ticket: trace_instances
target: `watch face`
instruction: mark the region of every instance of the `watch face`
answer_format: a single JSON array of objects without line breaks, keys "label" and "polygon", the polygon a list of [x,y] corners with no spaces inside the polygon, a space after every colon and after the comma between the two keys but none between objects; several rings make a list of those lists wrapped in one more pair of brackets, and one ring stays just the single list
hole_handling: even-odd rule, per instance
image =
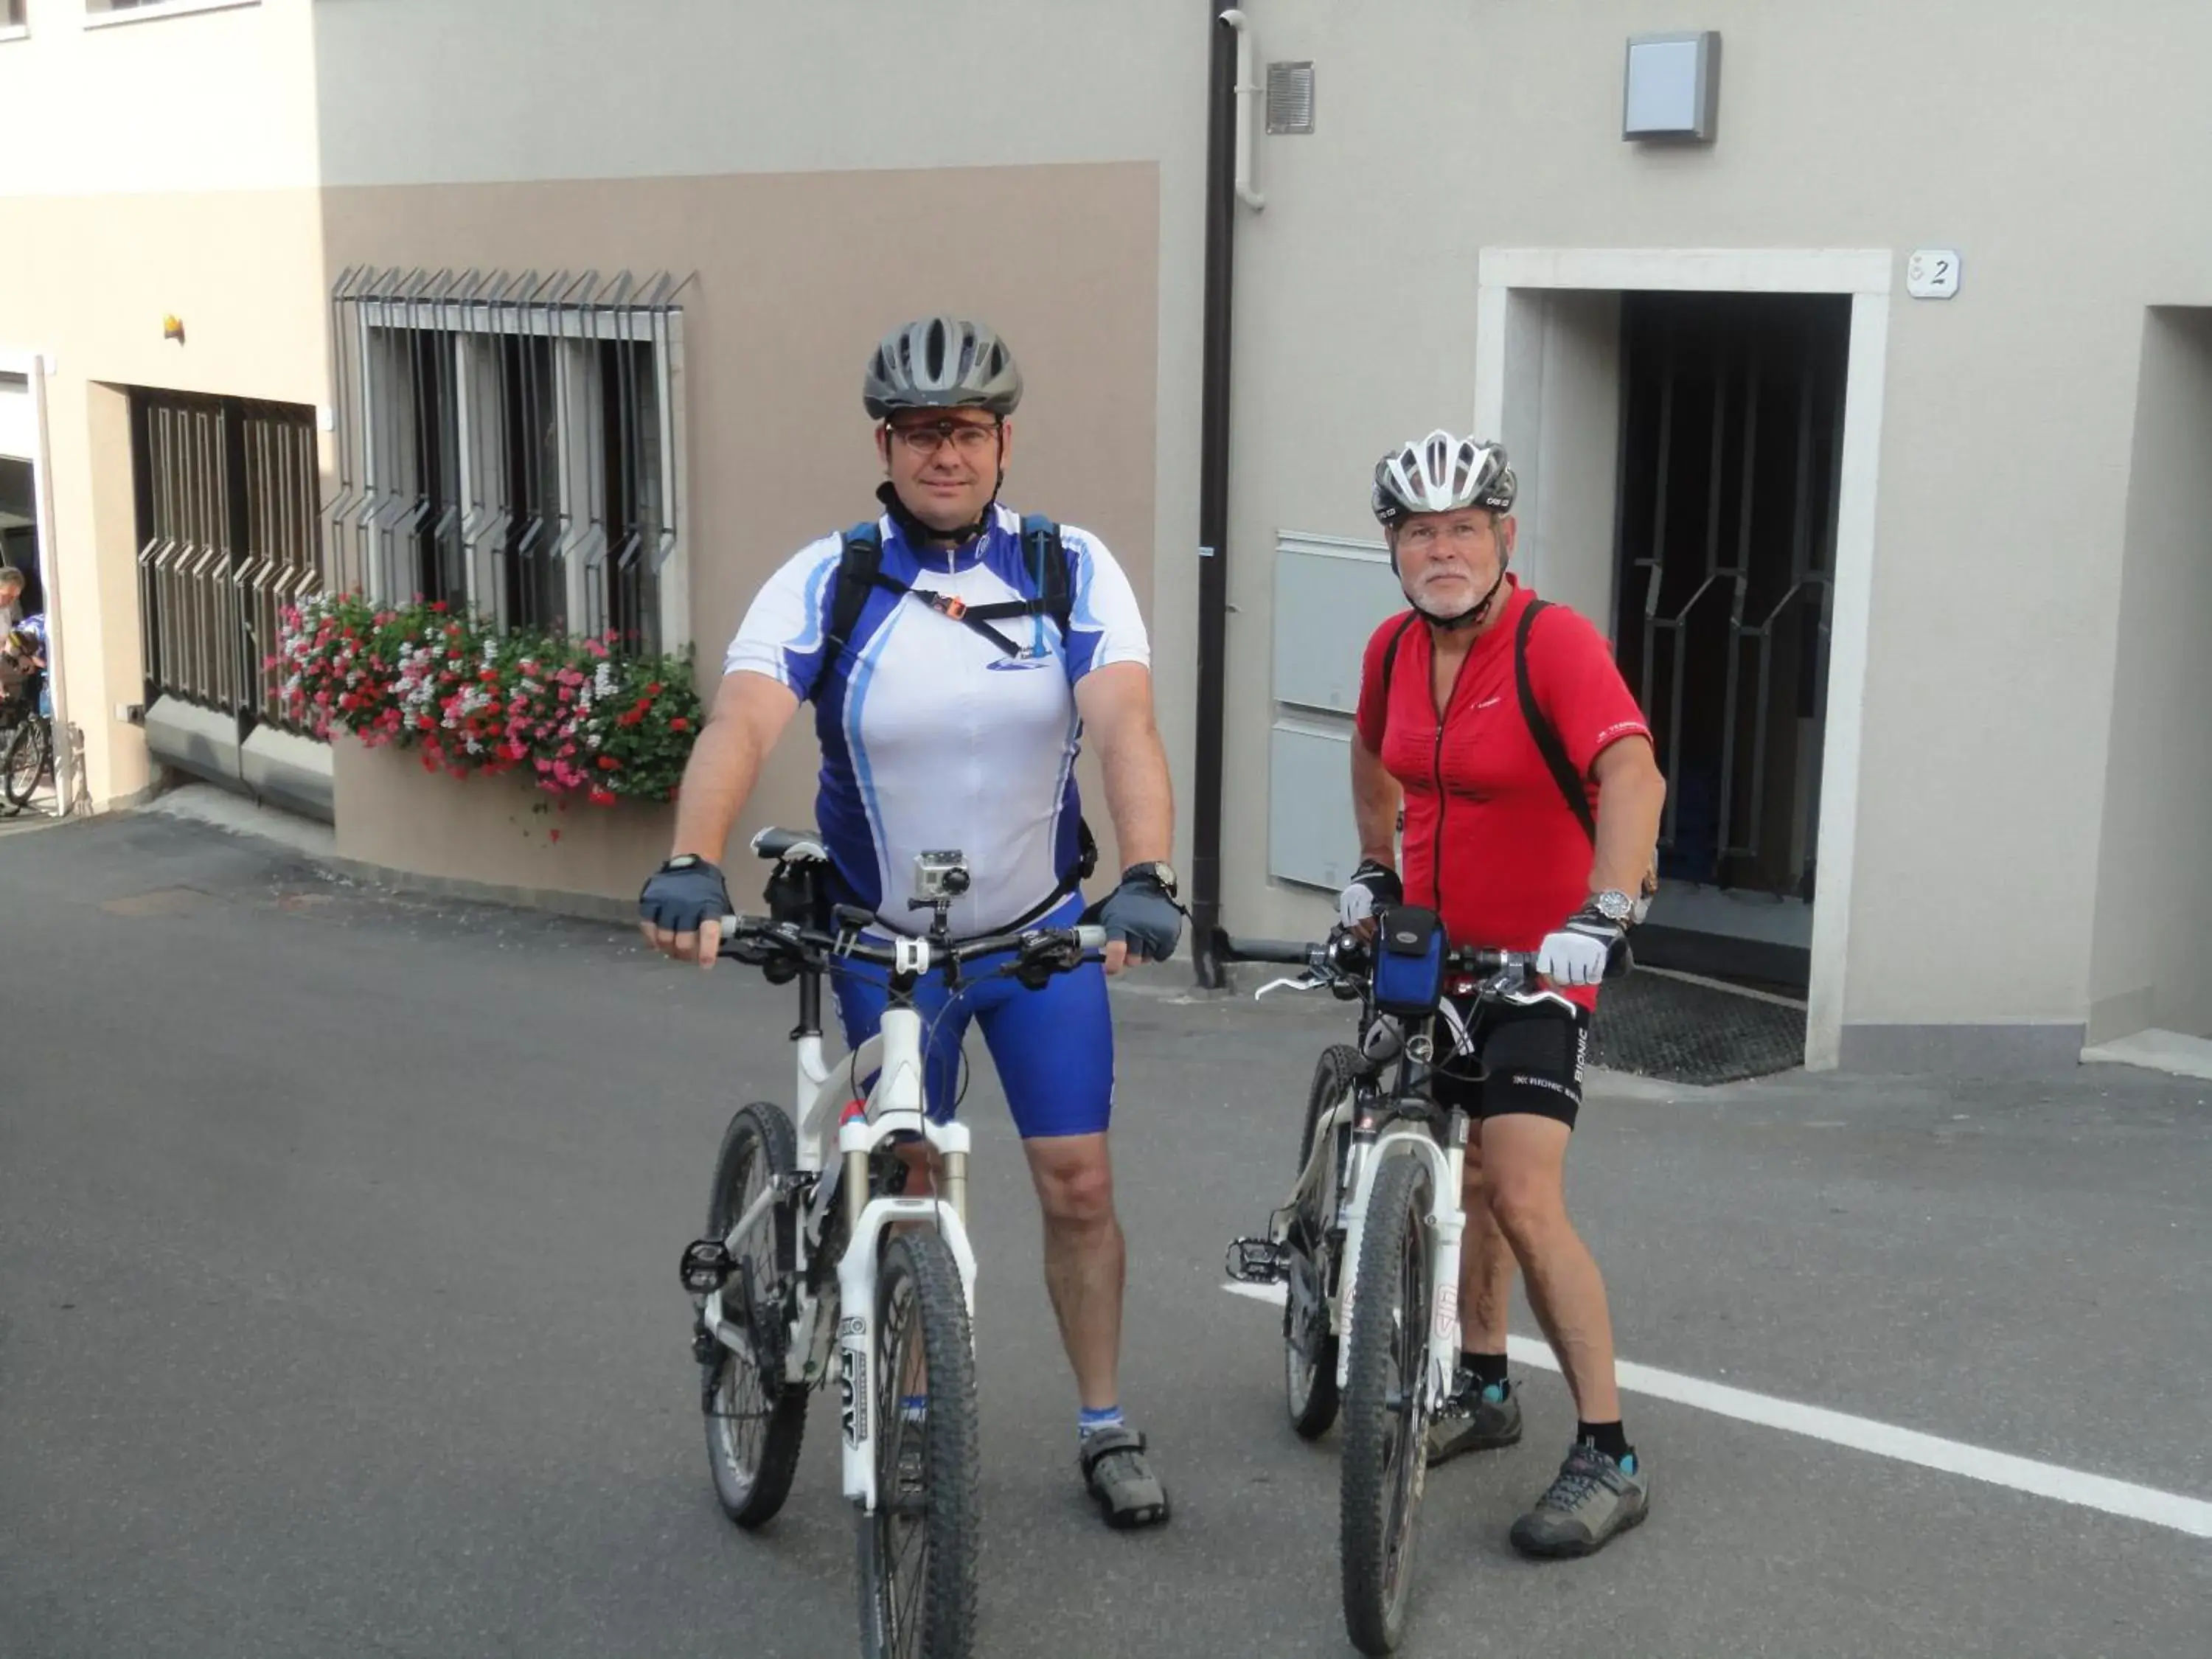
[{"label": "watch face", "polygon": [[1163,860],[1156,860],[1137,867],[1152,875],[1172,896],[1177,892],[1177,887],[1175,872],[1171,866]]},{"label": "watch face", "polygon": [[1633,915],[1634,902],[1625,894],[1612,890],[1595,895],[1594,903],[1601,915],[1616,923],[1626,923]]}]

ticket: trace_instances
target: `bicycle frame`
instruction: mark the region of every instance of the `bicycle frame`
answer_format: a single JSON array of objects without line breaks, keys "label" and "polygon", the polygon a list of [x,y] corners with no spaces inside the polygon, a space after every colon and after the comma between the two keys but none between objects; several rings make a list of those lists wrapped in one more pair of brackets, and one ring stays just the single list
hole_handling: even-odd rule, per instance
[{"label": "bicycle frame", "polygon": [[[1287,1221],[1310,1194],[1319,1199],[1318,1213],[1334,1214],[1345,1238],[1334,1299],[1328,1327],[1340,1337],[1351,1332],[1366,1214],[1374,1186],[1388,1158],[1415,1156],[1429,1161],[1432,1197],[1425,1224],[1429,1244],[1431,1320],[1426,1346],[1425,1389],[1431,1412],[1442,1407],[1453,1384],[1461,1340],[1459,1288],[1465,1220],[1461,1203],[1469,1124],[1461,1110],[1445,1112],[1441,1139],[1427,1121],[1395,1115],[1389,1103],[1412,1085],[1401,1051],[1397,1089],[1389,1093],[1358,1086],[1317,1120],[1308,1161],[1271,1231],[1275,1243],[1283,1243]],[[1470,1044],[1469,1023],[1449,1000],[1439,1004],[1436,1018],[1454,1055]],[[1339,1341],[1335,1380],[1340,1389],[1348,1385],[1351,1345]],[[1335,1139],[1348,1125],[1352,1136],[1340,1176],[1336,1170]],[[1294,978],[1273,981],[1259,994],[1279,988],[1315,988]]]},{"label": "bicycle frame", "polygon": [[[877,1502],[869,1369],[875,1351],[877,1281],[884,1236],[893,1226],[925,1224],[942,1234],[959,1271],[972,1325],[975,1306],[976,1261],[965,1224],[969,1133],[964,1125],[930,1121],[924,1108],[922,1016],[911,1006],[886,1007],[878,1033],[833,1065],[826,1061],[819,1019],[820,975],[813,972],[802,991],[802,1022],[794,1036],[798,1181],[792,1190],[771,1186],[732,1224],[722,1243],[733,1256],[748,1232],[769,1221],[797,1189],[808,1196],[794,1219],[791,1273],[799,1301],[785,1359],[785,1382],[804,1388],[821,1379],[833,1337],[838,1352],[842,1429],[842,1486],[845,1495],[872,1513]],[[868,1195],[868,1164],[878,1148],[900,1135],[921,1137],[937,1153],[942,1174],[942,1194],[928,1196]],[[837,1291],[828,1305],[811,1287],[808,1273],[811,1239],[817,1239],[832,1201],[844,1205],[848,1241],[837,1264]],[[750,1335],[726,1322],[720,1288],[707,1297],[702,1320],[718,1340],[750,1358]],[[927,973],[932,957],[927,939],[899,940],[899,973]],[[878,1076],[860,1113],[850,1113],[851,1080],[873,1071]],[[833,1180],[823,1180],[835,1151],[838,1170]]]}]

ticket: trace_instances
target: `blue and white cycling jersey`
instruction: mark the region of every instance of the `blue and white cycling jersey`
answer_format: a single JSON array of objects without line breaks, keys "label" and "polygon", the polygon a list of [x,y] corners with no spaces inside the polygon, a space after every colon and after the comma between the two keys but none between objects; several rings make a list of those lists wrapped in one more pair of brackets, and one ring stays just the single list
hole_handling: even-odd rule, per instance
[{"label": "blue and white cycling jersey", "polygon": [[[726,656],[726,671],[764,673],[814,703],[822,758],[816,815],[844,899],[872,908],[899,931],[921,932],[927,913],[908,913],[915,854],[928,849],[964,853],[975,880],[949,915],[956,937],[996,932],[1026,916],[1052,896],[1077,862],[1079,806],[1073,770],[1082,733],[1073,688],[1088,672],[1121,661],[1149,665],[1149,641],[1130,582],[1103,543],[1082,530],[1063,526],[1072,611],[1066,639],[1049,616],[1019,617],[992,624],[1025,649],[1018,657],[918,598],[872,591],[842,656],[830,662],[825,645],[842,547],[837,534],[811,543],[784,564],[757,594]],[[972,606],[1038,597],[1038,584],[1024,567],[1019,515],[1000,504],[985,536],[957,552],[915,549],[888,515],[880,520],[883,574],[924,592],[939,592]]]}]

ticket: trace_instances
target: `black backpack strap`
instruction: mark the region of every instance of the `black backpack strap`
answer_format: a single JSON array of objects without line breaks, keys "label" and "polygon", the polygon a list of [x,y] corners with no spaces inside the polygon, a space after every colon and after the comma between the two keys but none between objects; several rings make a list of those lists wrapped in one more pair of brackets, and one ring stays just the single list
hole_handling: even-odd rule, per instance
[{"label": "black backpack strap", "polygon": [[994,622],[1048,615],[1057,624],[1064,641],[1072,626],[1073,597],[1066,549],[1060,525],[1044,515],[1029,514],[1022,520],[1021,539],[1024,564],[1037,586],[1037,594],[1029,599],[971,605],[930,599],[933,606],[992,639],[1012,657],[1024,654],[1022,646],[989,624]]},{"label": "black backpack strap", "polygon": [[872,590],[880,589],[898,596],[910,591],[906,586],[882,574],[883,543],[879,524],[872,520],[860,523],[842,533],[839,567],[833,587],[828,628],[825,634],[825,660],[833,659],[847,648]]},{"label": "black backpack strap", "polygon": [[1380,694],[1387,711],[1388,702],[1396,654],[1402,639],[1419,617],[1418,612],[1409,611],[1386,644],[1380,667]]},{"label": "black backpack strap", "polygon": [[825,650],[833,657],[848,648],[871,591],[880,589],[897,597],[917,592],[933,609],[986,636],[1012,657],[1023,655],[1023,647],[990,623],[1015,617],[1046,615],[1055,620],[1065,640],[1072,624],[1073,594],[1061,526],[1044,515],[1030,514],[1022,520],[1024,557],[1037,582],[1037,597],[972,606],[954,597],[914,588],[881,574],[883,544],[879,524],[868,520],[842,532],[840,561],[825,636]]},{"label": "black backpack strap", "polygon": [[1522,613],[1516,632],[1514,654],[1516,680],[1521,708],[1534,739],[1564,797],[1594,846],[1596,836],[1595,821],[1584,785],[1573,767],[1559,734],[1542,710],[1534,691],[1528,660],[1528,643],[1536,617],[1549,606],[1547,601],[1533,599]]}]

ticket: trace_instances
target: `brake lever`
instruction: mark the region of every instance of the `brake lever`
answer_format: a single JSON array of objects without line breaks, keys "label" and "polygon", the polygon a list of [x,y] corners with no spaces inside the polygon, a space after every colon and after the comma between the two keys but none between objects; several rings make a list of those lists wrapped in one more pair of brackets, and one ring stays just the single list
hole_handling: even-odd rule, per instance
[{"label": "brake lever", "polygon": [[1329,980],[1310,970],[1303,975],[1279,978],[1262,985],[1253,994],[1255,1001],[1273,991],[1286,988],[1297,991],[1307,991],[1322,988],[1330,983]]}]

